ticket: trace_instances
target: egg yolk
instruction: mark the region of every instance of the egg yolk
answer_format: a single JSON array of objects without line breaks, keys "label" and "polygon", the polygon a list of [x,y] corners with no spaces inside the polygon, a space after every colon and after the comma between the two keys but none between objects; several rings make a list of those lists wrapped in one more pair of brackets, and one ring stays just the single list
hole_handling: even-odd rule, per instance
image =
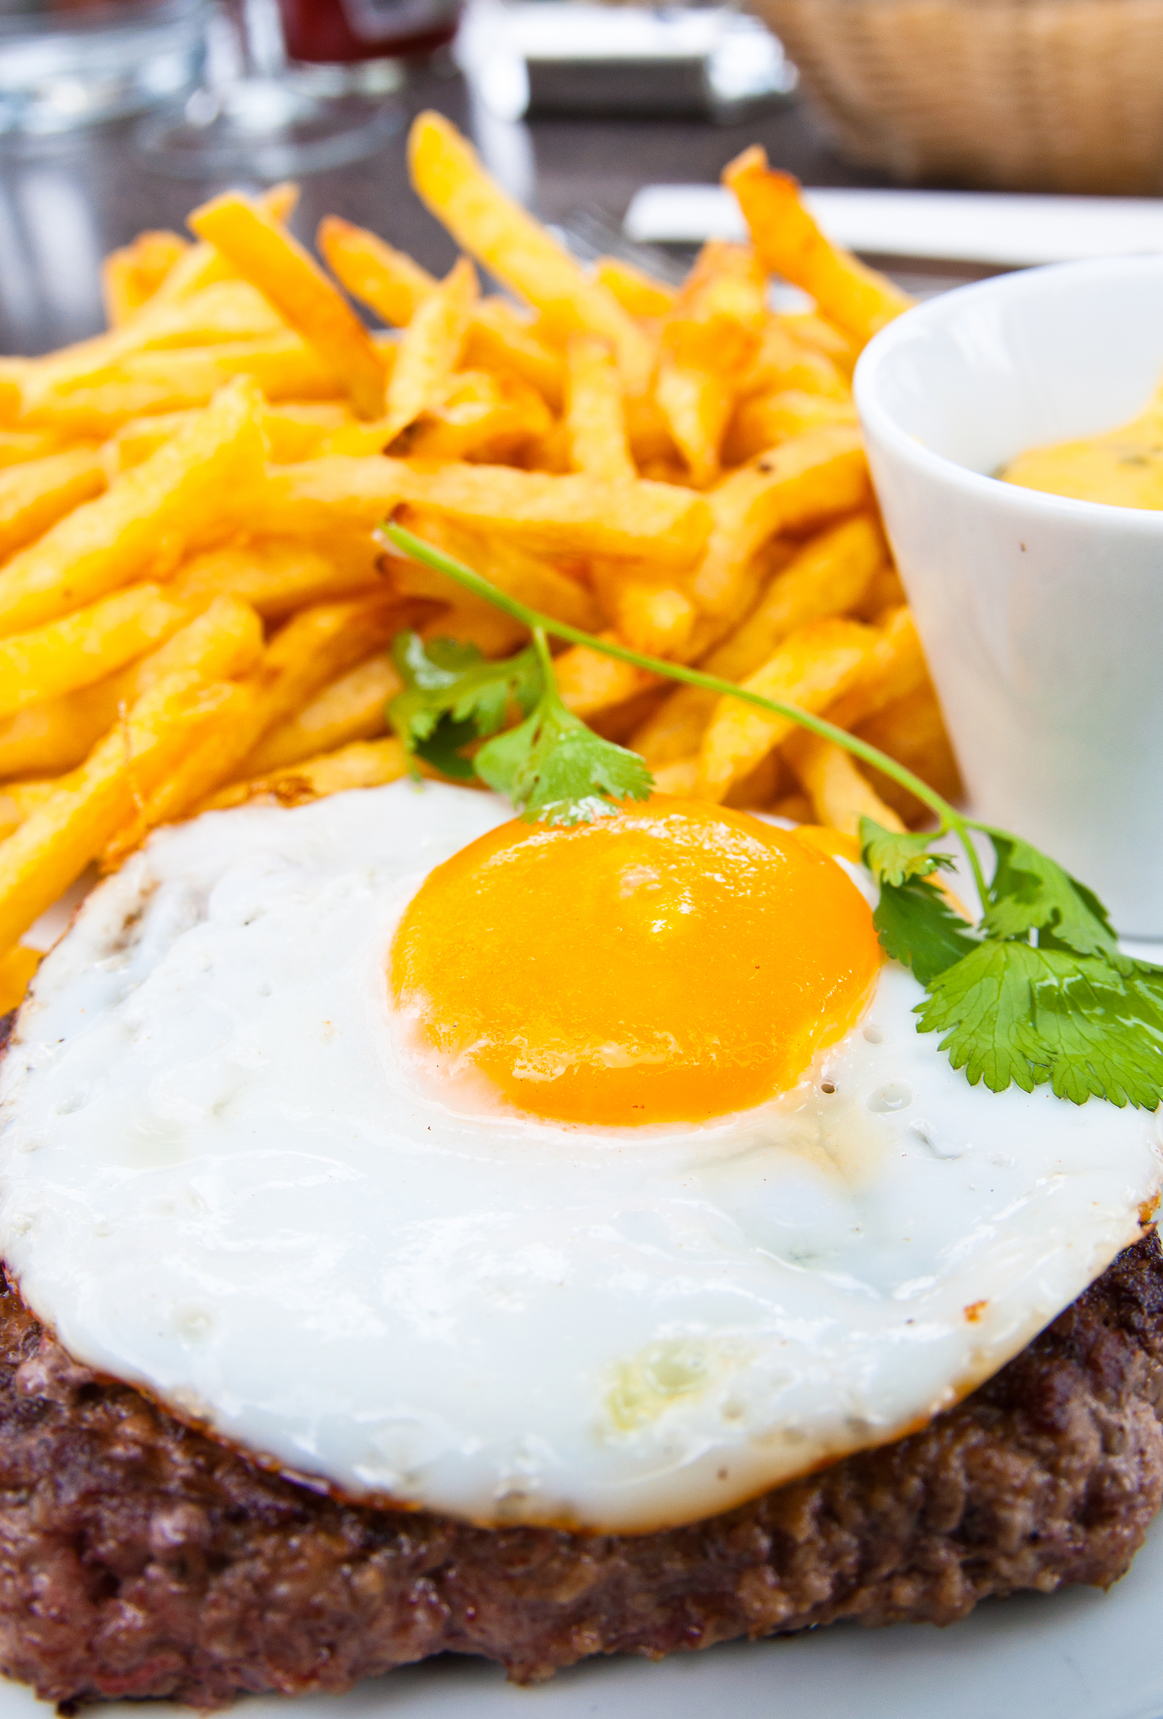
[{"label": "egg yolk", "polygon": [[818,1050],[842,1037],[859,1018],[875,978],[881,957],[869,906],[841,867],[822,852],[741,812],[659,796],[590,823],[560,829],[512,821],[473,842],[429,875],[401,919],[390,957],[390,981],[396,1004],[413,1022],[423,1057],[446,1078],[483,1075],[510,1103],[538,1116],[585,1124],[626,1125],[705,1119],[744,1108],[794,1086]]}]

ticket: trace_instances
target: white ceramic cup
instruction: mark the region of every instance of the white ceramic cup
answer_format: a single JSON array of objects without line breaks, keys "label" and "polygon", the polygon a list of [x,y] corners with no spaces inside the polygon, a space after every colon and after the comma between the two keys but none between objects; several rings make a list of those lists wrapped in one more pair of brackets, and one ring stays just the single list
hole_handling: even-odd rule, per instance
[{"label": "white ceramic cup", "polygon": [[1009,485],[989,475],[1019,451],[1114,428],[1142,411],[1163,369],[1163,257],[1134,257],[1058,265],[1011,274],[955,290],[905,314],[873,339],[858,362],[854,385],[877,495],[943,708],[973,814],[1028,838],[1098,892],[1124,935],[1163,938],[1163,513],[1076,501]]}]

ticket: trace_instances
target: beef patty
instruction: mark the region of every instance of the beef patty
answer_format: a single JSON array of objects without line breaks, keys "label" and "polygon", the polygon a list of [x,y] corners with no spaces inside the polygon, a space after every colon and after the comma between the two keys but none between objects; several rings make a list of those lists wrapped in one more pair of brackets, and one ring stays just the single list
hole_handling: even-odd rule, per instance
[{"label": "beef patty", "polygon": [[[76,1364],[0,1273],[0,1670],[58,1701],[167,1696],[208,1709],[244,1693],[340,1692],[362,1678],[448,1650],[499,1660],[516,1682],[535,1682],[591,1654],[625,1652],[657,1657],[738,1637],[787,1633],[849,1617],[867,1625],[961,1619],[984,1597],[1082,1582],[1106,1587],[1127,1570],[1163,1495],[1163,1254],[1154,1231],[1125,1251],[1084,1294],[989,1382],[913,1436],[837,1464],[700,1523],[638,1536],[588,1535],[539,1528],[479,1529],[447,1517],[344,1502],[258,1465],[164,1412],[144,1394]],[[13,1017],[0,1018],[1,1054]]]},{"label": "beef patty", "polygon": [[904,1620],[952,1623],[987,1595],[1080,1582],[1106,1586],[1125,1571],[1159,1505],[1163,1480],[1163,1255],[1154,1234],[1124,1252],[1085,1294],[991,1381],[917,1433],[694,1525],[639,1536],[589,1535],[535,1528],[481,1530],[444,1516],[345,1503],[271,1473],[173,1418],[140,1393],[75,1363],[5,1282],[0,1289],[0,1668],[55,1700],[164,1696],[211,1708],[242,1692],[340,1691],[363,1677],[446,1650],[498,1659],[516,1681],[533,1682],[592,1653],[630,1652],[654,1657],[738,1637],[790,1632],[848,1617],[876,1625]]}]

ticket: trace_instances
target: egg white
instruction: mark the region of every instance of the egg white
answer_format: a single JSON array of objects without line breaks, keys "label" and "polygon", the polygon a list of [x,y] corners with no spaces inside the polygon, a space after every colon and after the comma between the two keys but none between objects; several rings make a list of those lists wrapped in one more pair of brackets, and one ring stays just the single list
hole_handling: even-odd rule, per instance
[{"label": "egg white", "polygon": [[1163,1177],[1157,1118],[1094,1100],[1079,1109],[1049,1094],[972,1090],[911,1016],[921,988],[906,970],[886,964],[866,1018],[785,1097],[710,1124],[619,1131],[563,1127],[498,1111],[459,1114],[414,1077],[393,1018],[385,978],[386,955],[401,911],[432,867],[512,814],[500,799],[455,787],[401,783],[292,810],[247,807],[163,831],[91,896],[39,974],[0,1069],[0,1249],[29,1304],[80,1361],[148,1388],[176,1410],[271,1461],[359,1496],[375,1494],[493,1524],[534,1521],[635,1532],[702,1518],[849,1451],[899,1436],[995,1372],[1133,1240]]}]

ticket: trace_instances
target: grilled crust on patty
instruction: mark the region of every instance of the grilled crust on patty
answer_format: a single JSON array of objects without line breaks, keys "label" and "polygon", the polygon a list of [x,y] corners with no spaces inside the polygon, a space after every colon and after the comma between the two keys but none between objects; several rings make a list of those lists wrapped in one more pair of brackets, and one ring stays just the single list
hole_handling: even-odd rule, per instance
[{"label": "grilled crust on patty", "polygon": [[498,1659],[517,1682],[536,1681],[592,1653],[630,1652],[655,1657],[739,1637],[785,1633],[850,1617],[866,1624],[958,1620],[985,1596],[1082,1582],[1106,1586],[1126,1570],[1159,1506],[1163,1481],[1163,1255],[1154,1234],[1122,1253],[1098,1281],[989,1383],[918,1433],[694,1525],[632,1537],[524,1528],[482,1530],[446,1517],[343,1503],[262,1468],[170,1416],[139,1392],[78,1366],[0,1279],[0,1668],[58,1701],[167,1695],[206,1709],[244,1692],[340,1691],[364,1677],[447,1650]]}]

